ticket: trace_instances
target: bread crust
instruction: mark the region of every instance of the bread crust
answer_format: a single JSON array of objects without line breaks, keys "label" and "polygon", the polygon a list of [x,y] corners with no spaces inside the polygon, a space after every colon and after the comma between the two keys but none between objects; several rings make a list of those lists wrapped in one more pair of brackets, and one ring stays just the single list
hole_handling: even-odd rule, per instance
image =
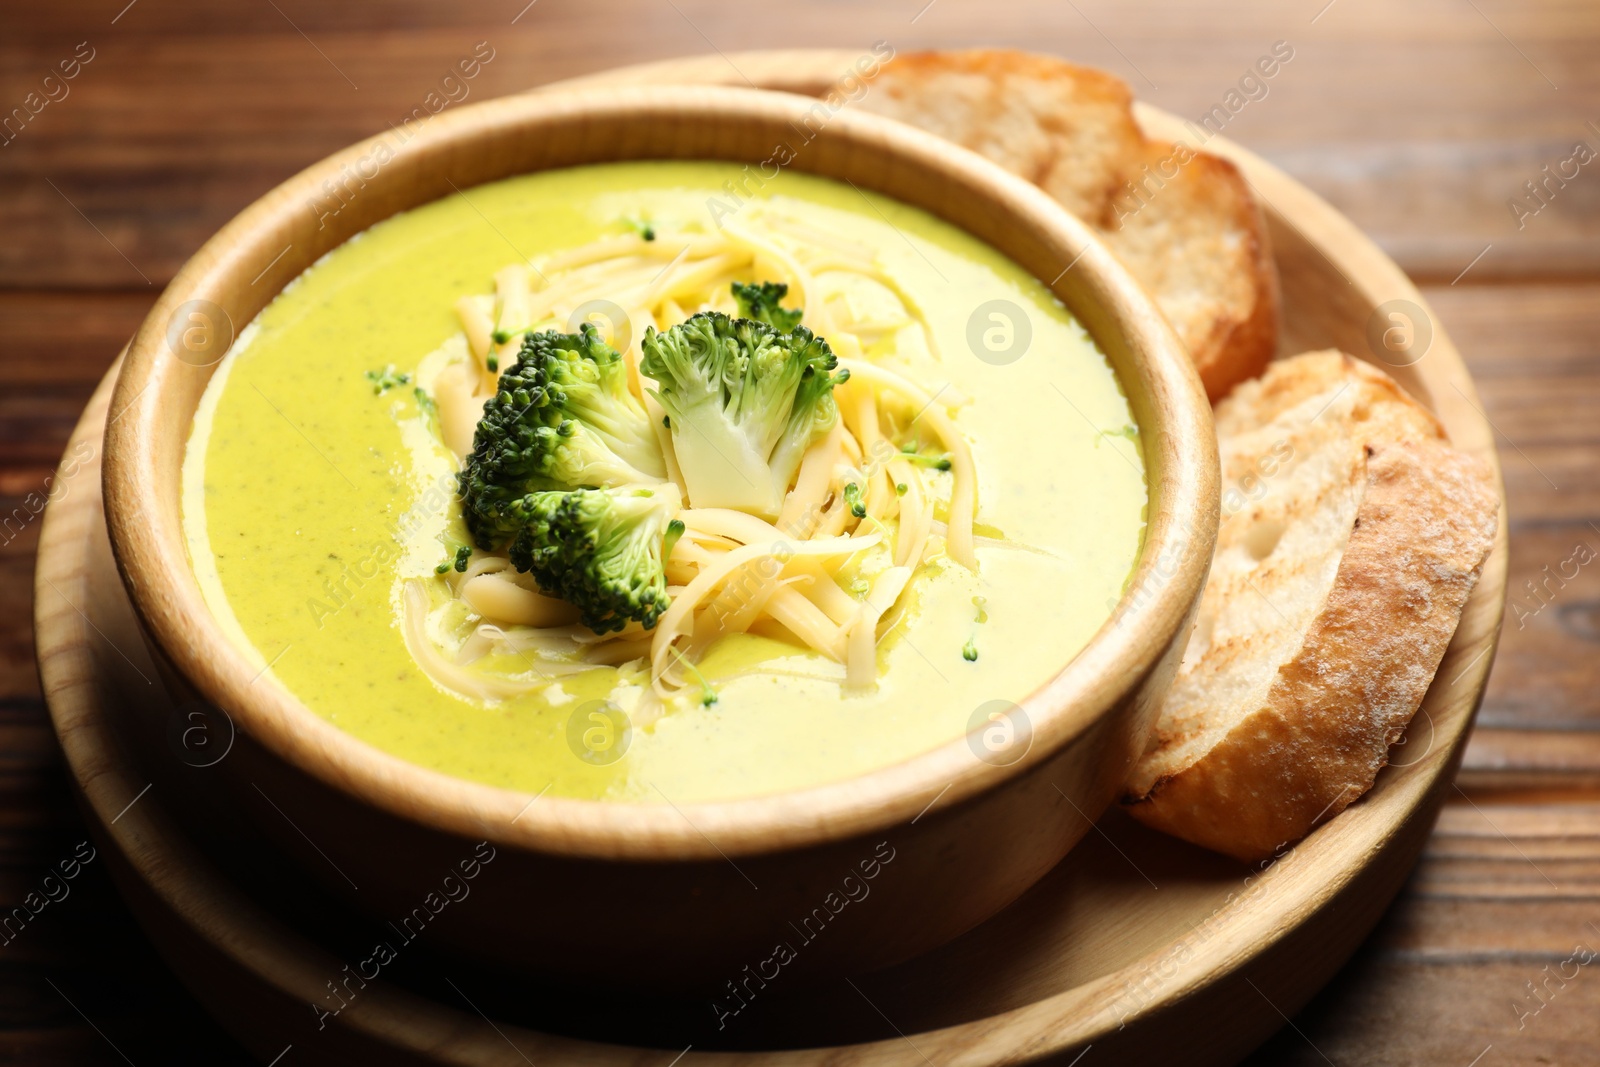
[{"label": "bread crust", "polygon": [[1366,793],[1427,692],[1496,534],[1498,499],[1489,465],[1448,445],[1434,420],[1383,373],[1348,357],[1324,353],[1276,364],[1266,380],[1234,398],[1252,411],[1224,411],[1218,433],[1248,429],[1245,418],[1320,399],[1342,369],[1350,385],[1371,393],[1355,402],[1373,409],[1352,425],[1361,436],[1364,492],[1331,586],[1293,655],[1279,665],[1261,705],[1246,710],[1210,748],[1178,767],[1170,759],[1183,737],[1160,733],[1136,770],[1124,801],[1132,815],[1158,829],[1250,863],[1274,855]]},{"label": "bread crust", "polygon": [[1001,49],[909,53],[897,56],[876,74],[858,106],[915,125],[974,150],[1036,184],[1095,229],[1152,296],[1184,342],[1214,403],[1241,381],[1260,373],[1276,351],[1280,305],[1279,284],[1264,218],[1244,175],[1229,161],[1196,149],[1146,138],[1132,113],[1132,93],[1121,79],[1048,56]]}]

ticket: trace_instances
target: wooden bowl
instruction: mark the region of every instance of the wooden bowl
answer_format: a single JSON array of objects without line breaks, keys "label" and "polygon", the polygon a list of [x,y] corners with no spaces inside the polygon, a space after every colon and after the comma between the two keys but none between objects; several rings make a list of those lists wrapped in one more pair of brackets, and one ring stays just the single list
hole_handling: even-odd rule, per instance
[{"label": "wooden bowl", "polygon": [[[1172,333],[1143,292],[1090,233],[1036,188],[943,141],[870,116],[838,113],[809,141],[797,137],[815,100],[723,88],[603,89],[494,101],[437,116],[398,151],[386,133],[320,162],[262,198],[211,239],[174,279],[132,342],[115,391],[105,448],[105,499],[111,539],[126,587],[165,675],[230,715],[239,735],[216,780],[303,869],[370,912],[390,918],[411,914],[460,862],[493,852],[493,876],[474,883],[472,907],[449,908],[429,927],[432,940],[551,975],[630,985],[721,984],[770,956],[798,920],[836,896],[840,880],[864,862],[891,854],[866,903],[844,910],[786,973],[854,973],[894,963],[948,941],[1003,908],[1055,865],[1108,804],[1151,728],[1154,706],[1176,666],[1210,559],[1219,506],[1215,451],[1206,397]],[[671,806],[542,798],[445,776],[404,762],[349,736],[267,681],[214,623],[190,569],[180,528],[180,464],[193,413],[214,367],[196,367],[169,347],[169,324],[206,300],[241,327],[316,259],[381,219],[463,188],[525,172],[599,161],[677,158],[760,162],[790,144],[796,169],[854,183],[930,211],[986,241],[1052,287],[1113,361],[1142,429],[1151,496],[1146,546],[1130,587],[1141,593],[1136,625],[1107,624],[1057,676],[1020,703],[1033,735],[1021,758],[983,761],[963,737],[893,767],[817,788],[726,803]],[[326,183],[356,173],[362,185],[336,215],[315,211]],[[134,723],[142,748],[161,749],[167,722]],[[157,782],[171,759],[151,764]]]}]

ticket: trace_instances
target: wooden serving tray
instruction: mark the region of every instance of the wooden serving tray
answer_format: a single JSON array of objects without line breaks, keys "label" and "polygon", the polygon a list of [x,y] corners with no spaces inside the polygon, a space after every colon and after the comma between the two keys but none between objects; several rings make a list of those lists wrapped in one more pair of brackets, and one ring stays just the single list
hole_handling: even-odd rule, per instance
[{"label": "wooden serving tray", "polygon": [[[422,944],[363,986],[337,1015],[318,1017],[311,1004],[334,1005],[327,988],[361,960],[365,921],[236,873],[215,839],[192,839],[173,815],[192,798],[149,787],[111,725],[134,705],[160,708],[181,732],[189,722],[184,708],[167,710],[108,551],[99,488],[99,448],[115,366],[90,402],[67,449],[80,463],[43,520],[36,584],[37,647],[45,696],[91,827],[137,917],[188,986],[263,1062],[321,1063],[674,1065],[917,1065],[1229,1063],[1247,1053],[1300,1008],[1363,940],[1408,875],[1449,789],[1492,662],[1504,600],[1507,555],[1503,496],[1500,534],[1421,712],[1369,794],[1269,866],[1254,870],[1150,832],[1115,811],[1060,866],[1004,913],[941,950],[893,970],[806,992],[772,986],[719,1029],[709,1004],[624,1003],[603,993],[525,988],[516,978],[429,956]],[[1333,345],[1367,358],[1375,308],[1387,304],[1431,327],[1431,344],[1414,364],[1387,368],[1440,416],[1456,444],[1495,463],[1492,432],[1456,350],[1401,271],[1331,207],[1260,159],[1219,139],[1205,146],[1242,166],[1266,208],[1284,290],[1283,354]],[[850,68],[856,52],[738,53],[631,68],[584,81],[717,82],[816,92]],[[1155,136],[1181,136],[1178,119],[1141,106],[1139,118]],[[190,746],[179,745],[200,784],[206,772]],[[587,922],[580,905],[551,921]]]}]

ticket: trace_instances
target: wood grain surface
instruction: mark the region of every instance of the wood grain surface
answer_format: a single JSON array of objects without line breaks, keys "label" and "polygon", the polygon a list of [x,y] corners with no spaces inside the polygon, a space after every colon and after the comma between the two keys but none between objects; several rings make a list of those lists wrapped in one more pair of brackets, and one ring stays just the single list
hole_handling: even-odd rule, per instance
[{"label": "wood grain surface", "polygon": [[[1142,97],[1185,116],[1206,113],[1275,40],[1291,41],[1296,56],[1224,131],[1329,198],[1411,272],[1467,360],[1499,438],[1510,504],[1512,586],[1500,654],[1456,794],[1408,888],[1371,941],[1328,989],[1250,1061],[1264,1065],[1593,1063],[1600,1040],[1600,980],[1580,960],[1600,947],[1600,695],[1594,663],[1600,635],[1600,569],[1561,565],[1600,550],[1600,240],[1600,159],[1534,202],[1523,187],[1570,157],[1579,140],[1600,149],[1600,9],[1582,0],[1515,5],[1503,0],[1248,2],[1227,4],[882,2],[724,8],[705,0],[513,0],[456,7],[411,0],[355,7],[290,0],[204,5],[192,0],[10,5],[0,16],[0,118],[60,96],[3,134],[0,181],[0,518],[0,734],[0,908],[10,911],[82,840],[39,699],[29,632],[34,508],[88,393],[178,265],[248,201],[317,158],[403,118],[440,88],[448,69],[486,40],[496,55],[465,88],[472,100],[628,62],[685,54],[789,45],[943,47],[989,42],[1049,50],[1123,75]],[[247,1062],[175,985],[92,863],[62,899],[0,947],[0,1061],[24,1063]],[[63,62],[92,54],[70,82],[42,80]],[[1523,194],[1522,228],[1508,202]]]}]

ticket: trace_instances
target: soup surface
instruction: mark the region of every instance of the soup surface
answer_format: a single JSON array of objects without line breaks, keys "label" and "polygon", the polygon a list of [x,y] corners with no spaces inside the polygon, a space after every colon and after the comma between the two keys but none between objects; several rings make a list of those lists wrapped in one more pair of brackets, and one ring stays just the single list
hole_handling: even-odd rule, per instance
[{"label": "soup surface", "polygon": [[[678,803],[745,797],[822,784],[890,765],[963,735],[998,701],[1018,701],[1053,676],[1108,617],[1139,554],[1147,499],[1138,431],[1116,377],[1091,339],[1042,284],[987,246],[922,211],[849,186],[790,172],[751,188],[732,164],[655,162],[587,167],[525,176],[469,190],[382,222],[310,267],[245,329],[211,382],[196,418],[184,467],[184,521],[192,563],[211,609],[267,677],[348,733],[412,763],[483,783],[571,797]],[[638,662],[570,672],[495,700],[438,685],[407,648],[406,589],[431,589],[429,606],[449,596],[438,570],[465,537],[456,490],[457,457],[442,443],[428,391],[449,354],[466,351],[456,301],[491,290],[493,273],[615,235],[651,230],[716,233],[720,223],[765,233],[780,224],[815,241],[870,251],[883,283],[850,272],[817,272],[818,295],[869,339],[857,359],[893,366],[932,396],[970,446],[977,478],[973,572],[939,550],[950,507],[949,473],[926,471],[937,530],[877,642],[878,681],[871,689],[844,686],[839,665],[773,627],[720,637],[704,654],[684,695],[655,706]],[[467,666],[485,677],[527,681],[529,664],[502,653]],[[879,307],[915,308],[915,324]]]}]

